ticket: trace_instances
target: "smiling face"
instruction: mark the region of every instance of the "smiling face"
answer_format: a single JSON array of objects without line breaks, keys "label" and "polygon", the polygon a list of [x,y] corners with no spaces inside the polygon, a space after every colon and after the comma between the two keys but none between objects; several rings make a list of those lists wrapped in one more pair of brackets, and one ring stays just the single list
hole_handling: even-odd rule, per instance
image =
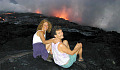
[{"label": "smiling face", "polygon": [[64,38],[63,33],[64,32],[60,29],[61,30],[57,30],[56,33],[55,37],[59,39],[63,39]]},{"label": "smiling face", "polygon": [[44,23],[43,24],[42,29],[43,31],[47,31],[48,27],[48,23],[46,22]]}]

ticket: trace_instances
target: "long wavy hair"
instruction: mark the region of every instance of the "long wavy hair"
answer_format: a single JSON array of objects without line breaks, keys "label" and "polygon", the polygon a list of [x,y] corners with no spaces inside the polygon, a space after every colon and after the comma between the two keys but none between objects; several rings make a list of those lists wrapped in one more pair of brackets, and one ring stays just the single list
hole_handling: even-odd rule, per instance
[{"label": "long wavy hair", "polygon": [[50,33],[52,28],[52,24],[46,19],[43,19],[40,23],[37,28],[37,32],[38,30],[42,30],[43,25],[46,21],[48,23],[48,27],[47,32]]}]

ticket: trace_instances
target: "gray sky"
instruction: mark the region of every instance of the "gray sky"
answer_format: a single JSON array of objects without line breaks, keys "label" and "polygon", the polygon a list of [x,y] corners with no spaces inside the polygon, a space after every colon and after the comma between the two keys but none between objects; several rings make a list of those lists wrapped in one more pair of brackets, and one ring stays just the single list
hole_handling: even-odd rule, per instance
[{"label": "gray sky", "polygon": [[[77,22],[78,24],[90,26],[102,28],[102,29],[111,31],[112,30],[116,31],[120,33],[120,7],[119,9],[120,5],[120,0],[0,0],[0,11],[6,11],[23,12],[35,12],[37,10],[41,11],[41,13],[47,15],[52,16],[56,16],[56,13],[59,13],[59,17],[61,14],[65,14],[69,20],[73,22]],[[82,24],[80,23],[81,21],[82,23]]]}]

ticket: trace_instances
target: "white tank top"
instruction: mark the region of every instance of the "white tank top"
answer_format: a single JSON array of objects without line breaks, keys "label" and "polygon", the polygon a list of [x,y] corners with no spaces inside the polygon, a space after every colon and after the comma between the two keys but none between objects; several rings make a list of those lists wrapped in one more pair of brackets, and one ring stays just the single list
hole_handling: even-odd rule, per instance
[{"label": "white tank top", "polygon": [[65,65],[69,60],[70,59],[68,54],[59,52],[58,47],[58,46],[60,42],[59,42],[55,44],[53,42],[52,45],[52,50],[54,62],[59,65]]},{"label": "white tank top", "polygon": [[[40,42],[42,43],[42,41],[40,37],[38,35],[37,37],[37,33],[38,31],[42,31],[42,30],[38,30],[33,36],[33,44]],[[45,31],[44,37],[46,38],[46,33]]]}]

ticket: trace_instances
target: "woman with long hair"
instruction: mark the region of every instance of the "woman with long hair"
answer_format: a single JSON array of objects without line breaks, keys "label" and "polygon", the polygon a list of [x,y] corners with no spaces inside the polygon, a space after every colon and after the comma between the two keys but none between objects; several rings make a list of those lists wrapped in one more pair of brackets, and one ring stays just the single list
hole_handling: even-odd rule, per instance
[{"label": "woman with long hair", "polygon": [[44,19],[40,22],[40,23],[37,28],[37,30],[33,37],[33,57],[36,58],[37,56],[41,56],[44,60],[47,60],[51,47],[50,44],[51,46],[52,40],[52,39],[47,40],[45,39],[46,37],[46,30],[49,34],[52,28],[52,25],[51,24],[48,20]]}]

